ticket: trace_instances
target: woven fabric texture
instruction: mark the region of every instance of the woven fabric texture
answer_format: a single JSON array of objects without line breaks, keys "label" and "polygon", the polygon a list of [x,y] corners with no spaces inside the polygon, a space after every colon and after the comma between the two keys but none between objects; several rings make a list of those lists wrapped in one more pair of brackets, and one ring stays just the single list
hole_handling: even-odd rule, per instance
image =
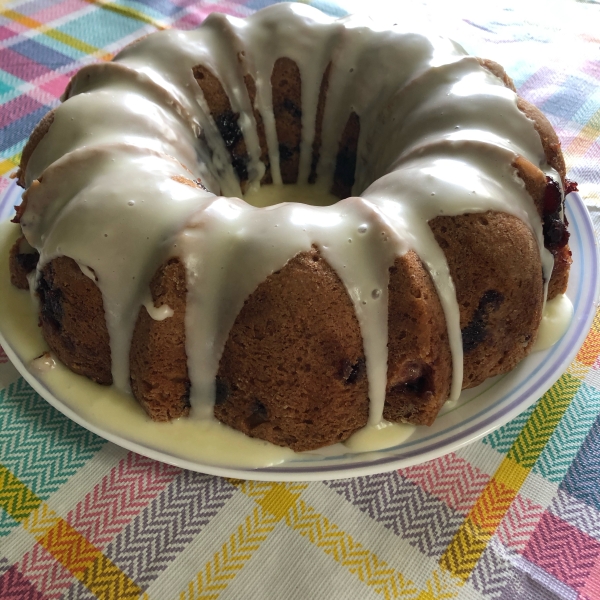
[{"label": "woven fabric texture", "polygon": [[[0,599],[252,599],[498,599],[600,599],[600,316],[575,360],[548,393],[519,417],[482,440],[435,461],[382,475],[320,483],[260,483],[226,479],[189,472],[128,452],[88,432],[53,409],[26,384],[0,349]],[[390,19],[424,18],[463,44],[472,53],[499,61],[513,78],[520,94],[545,111],[561,138],[571,178],[577,181],[600,235],[600,220],[594,209],[600,202],[600,5],[575,1],[471,3],[434,0],[406,3],[319,0],[309,3],[334,16],[359,11]],[[272,2],[221,0],[26,0],[0,4],[0,193],[8,187],[27,138],[41,117],[56,105],[71,76],[84,64],[107,59],[133,40],[160,27],[194,28],[213,10],[243,17]]]}]

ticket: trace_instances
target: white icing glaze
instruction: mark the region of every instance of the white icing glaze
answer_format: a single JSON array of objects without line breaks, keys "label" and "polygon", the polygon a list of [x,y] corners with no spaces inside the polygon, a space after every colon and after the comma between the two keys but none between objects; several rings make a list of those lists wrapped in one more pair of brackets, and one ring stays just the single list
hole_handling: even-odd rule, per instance
[{"label": "white icing glaze", "polygon": [[564,294],[560,294],[545,304],[541,323],[536,341],[532,349],[535,352],[545,350],[549,348],[559,341],[566,331],[571,321],[573,314],[573,305],[569,298]]},{"label": "white icing glaze", "polygon": [[[151,278],[165,257],[173,252],[173,239],[193,213],[214,196],[206,191],[180,183],[171,177],[190,177],[189,172],[176,160],[144,148],[122,144],[112,144],[85,147],[62,157],[44,171],[43,184],[32,185],[24,195],[29,205],[20,225],[28,240],[40,250],[40,266],[58,256],[67,255],[94,272],[103,296],[108,332],[110,336],[113,380],[121,390],[129,390],[129,347],[139,309],[149,296],[148,286]],[[126,236],[121,234],[124,222],[128,231]],[[165,210],[165,198],[170,198],[169,209]]]},{"label": "white icing glaze", "polygon": [[[453,360],[452,400],[459,396],[462,380],[462,344],[455,291],[444,255],[427,224],[434,217],[500,209],[527,222],[538,242],[546,280],[552,271],[552,255],[544,249],[541,221],[512,163],[519,154],[559,181],[548,163],[532,122],[517,107],[517,96],[455,43],[442,38],[368,26],[350,18],[336,21],[303,4],[278,4],[243,20],[213,13],[196,32],[162,31],[143,39],[121,52],[112,64],[87,66],[75,77],[49,131],[36,148],[27,167],[27,208],[21,222],[28,241],[41,252],[39,267],[61,254],[73,257],[83,270],[92,269],[104,298],[116,386],[128,390],[128,353],[135,319],[141,305],[150,306],[148,284],[157,267],[169,256],[181,256],[187,271],[186,347],[192,388],[192,416],[212,420],[216,370],[231,327],[245,300],[264,279],[298,253],[316,246],[341,279],[355,307],[363,338],[371,403],[369,425],[374,429],[381,423],[387,376],[387,316],[389,268],[398,256],[415,249],[433,278],[446,316]],[[300,68],[302,96],[302,140],[296,201],[306,193],[321,80],[329,63],[331,67],[317,174],[319,188],[330,189],[342,131],[352,111],[361,117],[354,196],[333,204],[320,194],[317,206],[260,199],[256,192],[265,169],[244,76],[249,74],[256,83],[255,107],[263,118],[274,184],[281,184],[278,143],[272,107],[270,79],[276,59],[291,57]],[[191,69],[200,64],[217,74],[239,120],[248,152],[249,204],[240,199],[242,192],[227,150]],[[179,183],[176,178],[200,179],[211,192]],[[269,193],[278,194],[282,187],[275,185]]]},{"label": "white icing glaze", "polygon": [[47,372],[56,368],[57,364],[55,360],[49,352],[45,352],[39,356],[31,361],[31,367],[37,371],[41,373]]},{"label": "white icing glaze", "polygon": [[383,420],[376,424],[371,424],[354,433],[343,445],[352,452],[368,452],[381,450],[399,445],[407,440],[417,427],[406,423],[401,424],[391,423]]},{"label": "white icing glaze", "polygon": [[152,301],[148,299],[143,305],[146,309],[149,315],[153,320],[160,321],[172,317],[174,313],[173,309],[167,305],[163,305],[157,308]]},{"label": "white icing glaze", "polygon": [[259,208],[263,208],[286,202],[291,203],[300,203],[315,206],[329,206],[338,202],[339,198],[329,193],[326,189],[319,185],[270,185],[251,190],[242,197],[247,203]]}]

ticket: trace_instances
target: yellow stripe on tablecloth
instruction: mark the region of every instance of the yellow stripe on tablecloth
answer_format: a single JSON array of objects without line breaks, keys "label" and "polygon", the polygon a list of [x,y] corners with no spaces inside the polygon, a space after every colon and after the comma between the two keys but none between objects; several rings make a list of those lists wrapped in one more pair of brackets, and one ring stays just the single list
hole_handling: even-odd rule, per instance
[{"label": "yellow stripe on tablecloth", "polygon": [[492,536],[489,532],[483,529],[476,524],[470,516],[467,517],[457,532],[440,560],[440,566],[456,577],[460,578],[463,582],[467,580],[485,549]]},{"label": "yellow stripe on tablecloth", "polygon": [[566,372],[559,380],[540,400],[518,436],[513,443],[506,456],[484,489],[447,548],[440,560],[441,567],[465,582],[472,572],[489,542],[544,448],[580,386],[582,382]]},{"label": "yellow stripe on tablecloth", "polygon": [[24,520],[23,525],[24,529],[39,540],[48,534],[62,519],[46,504],[42,503],[36,510],[32,511],[30,515]]},{"label": "yellow stripe on tablecloth", "polygon": [[238,480],[229,481],[258,504],[251,514],[247,516],[230,538],[188,585],[186,590],[180,593],[179,600],[212,600],[219,596],[251,558],[268,536],[296,502],[308,484],[304,483],[282,483],[278,484]]},{"label": "yellow stripe on tablecloth", "polygon": [[4,10],[0,10],[0,16],[3,16],[11,20],[19,23],[31,29],[36,29],[41,26],[41,23],[25,15],[23,15],[15,11],[8,9]]},{"label": "yellow stripe on tablecloth", "polygon": [[471,510],[469,517],[475,526],[476,524],[490,539],[505,515],[517,494],[517,490],[506,486],[500,482],[495,477],[490,480],[476,503]]},{"label": "yellow stripe on tablecloth", "polygon": [[[115,598],[122,600],[137,600],[143,592],[138,586],[95,546],[76,530],[66,521],[49,511],[40,529],[40,519],[36,521],[37,531],[46,530],[42,535],[34,534],[39,544],[43,547],[77,579],[85,585],[94,595],[103,600],[111,600]],[[33,519],[27,525],[33,526]],[[54,526],[47,527],[54,520]]]},{"label": "yellow stripe on tablecloth", "polygon": [[278,484],[255,481],[230,480],[235,485],[245,494],[266,510],[270,512],[279,519],[283,518],[299,498],[303,490],[308,487],[308,483],[282,483]]},{"label": "yellow stripe on tablecloth", "polygon": [[39,508],[43,501],[8,469],[3,465],[0,464],[0,507],[4,509],[16,522],[23,522],[34,511]]},{"label": "yellow stripe on tablecloth", "polygon": [[279,484],[236,480],[232,482],[244,493],[255,500],[265,511],[269,512],[278,520],[283,518],[287,526],[301,535],[355,575],[365,584],[388,600],[396,598],[410,598],[414,600],[433,600],[456,597],[462,584],[461,580],[442,570],[434,571],[423,590],[419,590],[414,583],[406,578],[398,571],[391,567],[337,526],[304,502],[299,496],[308,484]]},{"label": "yellow stripe on tablecloth", "polygon": [[21,157],[21,152],[7,159],[0,160],[0,175],[3,175],[9,172],[19,166]]},{"label": "yellow stripe on tablecloth", "polygon": [[96,547],[66,521],[57,514],[9,470],[4,465],[0,465],[0,505],[12,518],[21,523],[26,531],[76,578],[102,600],[111,600],[115,598],[122,600],[137,600],[143,591]]},{"label": "yellow stripe on tablecloth", "polygon": [[104,9],[126,17],[135,19],[142,22],[148,23],[161,30],[168,29],[170,26],[157,20],[142,12],[129,7],[123,6],[104,0],[83,0],[90,4],[96,5]]},{"label": "yellow stripe on tablecloth", "polygon": [[462,580],[458,580],[452,575],[443,569],[439,568],[433,571],[431,576],[425,585],[425,589],[420,592],[416,600],[447,600],[456,597],[460,588],[463,584]]},{"label": "yellow stripe on tablecloth", "polygon": [[301,500],[289,509],[285,517],[286,524],[334,559],[338,563],[345,567],[365,584],[388,600],[395,598],[411,598],[416,600],[419,595],[419,591],[413,582],[407,579],[399,572],[377,557],[374,553],[367,549],[324,516],[318,513]]},{"label": "yellow stripe on tablecloth", "polygon": [[600,332],[593,329],[589,333],[584,343],[578,353],[576,358],[578,362],[590,367],[596,362],[600,353]]},{"label": "yellow stripe on tablecloth", "polygon": [[87,54],[96,54],[101,58],[110,60],[111,54],[105,52],[70,35],[60,31],[13,10],[7,9],[5,10],[0,10],[0,15],[27,27],[30,29],[34,29],[47,36],[75,49]]},{"label": "yellow stripe on tablecloth", "polygon": [[180,593],[180,600],[213,600],[217,598],[252,557],[273,530],[281,518],[263,507],[256,507],[251,514],[246,517],[229,539],[207,564],[203,570],[198,573],[195,579],[188,584],[188,589]]},{"label": "yellow stripe on tablecloth", "polygon": [[55,526],[50,529],[46,534],[38,539],[38,543],[47,550],[67,569],[80,581],[83,579],[84,574],[87,570],[97,559],[101,555],[101,551],[91,543],[71,526],[66,520],[59,519]]},{"label": "yellow stripe on tablecloth", "polygon": [[494,475],[494,480],[498,483],[503,485],[510,490],[517,492],[521,487],[525,481],[530,471],[530,470],[517,462],[509,455],[502,461]]},{"label": "yellow stripe on tablecloth", "polygon": [[527,469],[532,468],[537,460],[582,383],[582,381],[565,372],[554,385],[540,400],[520,433],[506,455]]},{"label": "yellow stripe on tablecloth", "polygon": [[600,310],[597,311],[592,324],[592,327],[585,340],[576,357],[576,360],[587,367],[594,365],[600,354]]},{"label": "yellow stripe on tablecloth", "polygon": [[95,596],[101,600],[138,600],[142,592],[138,585],[124,573],[108,558],[103,554],[100,553],[95,560],[86,570],[83,574],[80,580]]},{"label": "yellow stripe on tablecloth", "polygon": [[580,363],[576,358],[569,366],[566,372],[573,376],[579,379],[584,380],[587,376],[591,369],[591,366]]}]

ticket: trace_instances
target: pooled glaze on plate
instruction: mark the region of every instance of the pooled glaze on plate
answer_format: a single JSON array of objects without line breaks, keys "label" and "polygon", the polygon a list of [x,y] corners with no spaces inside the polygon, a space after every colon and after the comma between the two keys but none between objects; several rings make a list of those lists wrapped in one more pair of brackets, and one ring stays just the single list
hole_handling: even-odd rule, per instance
[{"label": "pooled glaze on plate", "polygon": [[[524,410],[554,383],[572,360],[584,339],[593,319],[598,293],[598,263],[593,229],[584,205],[578,195],[572,193],[567,213],[571,226],[574,264],[567,294],[574,304],[574,312],[570,327],[559,342],[548,350],[532,354],[514,371],[504,377],[491,380],[475,389],[463,392],[457,402],[442,413],[431,428],[418,428],[408,440],[385,451],[341,455],[323,449],[319,455],[305,454],[295,455],[286,462],[263,468],[254,469],[242,463],[224,463],[221,457],[199,459],[197,452],[186,455],[173,445],[156,445],[155,429],[172,425],[151,423],[139,406],[128,397],[123,399],[137,415],[135,427],[119,433],[112,427],[105,428],[106,423],[98,416],[110,409],[102,397],[93,409],[86,391],[96,388],[107,390],[69,372],[71,378],[82,380],[84,393],[76,395],[72,403],[63,389],[55,389],[30,368],[30,361],[46,349],[44,345],[27,348],[27,339],[23,339],[24,330],[16,325],[23,316],[23,311],[30,311],[28,304],[22,301],[26,294],[12,288],[8,282],[8,272],[5,264],[0,264],[0,287],[18,294],[19,301],[14,307],[16,312],[10,312],[6,300],[7,296],[0,292],[0,342],[11,359],[31,384],[52,404],[72,419],[96,433],[124,447],[153,458],[186,468],[216,475],[271,481],[316,480],[373,474],[429,460],[451,451],[492,431]],[[18,203],[19,189],[11,185],[4,198],[0,198],[0,213],[6,206]],[[11,243],[4,237],[12,226],[5,224],[0,230],[1,245]],[[34,318],[28,325],[33,336],[41,340]],[[147,435],[142,435],[146,423],[148,427]]]}]

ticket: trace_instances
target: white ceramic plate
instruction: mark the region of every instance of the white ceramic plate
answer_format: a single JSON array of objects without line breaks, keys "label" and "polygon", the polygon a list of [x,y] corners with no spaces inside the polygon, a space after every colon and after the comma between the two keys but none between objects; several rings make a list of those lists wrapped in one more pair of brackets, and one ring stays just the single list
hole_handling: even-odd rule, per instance
[{"label": "white ceramic plate", "polygon": [[[24,377],[50,404],[87,429],[123,447],[158,460],[196,471],[222,476],[269,481],[322,480],[380,473],[426,461],[441,456],[482,437],[511,420],[527,408],[549,389],[570,364],[585,339],[595,313],[600,284],[598,255],[593,227],[587,210],[580,196],[575,193],[569,196],[567,214],[570,225],[573,262],[567,294],[575,307],[571,325],[560,341],[548,350],[531,355],[509,374],[488,381],[477,388],[463,392],[456,405],[440,416],[432,427],[418,427],[405,443],[383,451],[333,456],[296,455],[294,460],[266,468],[252,469],[233,465],[225,466],[207,461],[194,460],[175,450],[162,448],[150,436],[146,439],[116,433],[104,425],[105,421],[96,419],[67,403],[60,393],[49,389],[19,354],[17,344],[11,343],[5,325],[10,315],[0,314],[0,341],[9,356]],[[0,222],[12,214],[12,207],[20,202],[18,188],[12,184],[0,199]],[[146,419],[140,408],[140,419]]]}]

